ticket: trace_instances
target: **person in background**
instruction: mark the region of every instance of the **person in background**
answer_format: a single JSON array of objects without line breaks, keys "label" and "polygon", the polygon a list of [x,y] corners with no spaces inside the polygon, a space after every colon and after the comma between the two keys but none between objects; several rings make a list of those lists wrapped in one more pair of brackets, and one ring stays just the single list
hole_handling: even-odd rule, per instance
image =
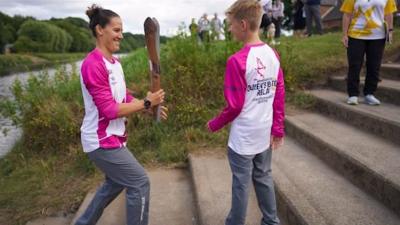
[{"label": "person in background", "polygon": [[[280,0],[273,0],[271,8],[272,16],[272,22],[275,26],[275,36],[274,34],[275,39],[279,39],[281,35],[281,26],[284,16],[284,3]],[[279,45],[279,41],[275,43]]]},{"label": "person in background", "polygon": [[347,50],[348,65],[347,84],[347,88],[348,96],[347,103],[351,105],[357,105],[358,103],[360,77],[360,73],[364,60],[364,55],[366,58],[366,75],[364,89],[365,103],[371,105],[380,105],[380,102],[374,95],[378,85],[380,68],[384,49],[386,42],[390,43],[393,39],[393,13],[397,11],[395,0],[381,0],[367,1],[345,0],[340,8],[343,13],[343,19],[342,23],[343,33],[342,42]]},{"label": "person in background", "polygon": [[272,24],[271,17],[272,16],[270,10],[272,6],[271,5],[271,0],[260,0],[259,3],[261,6],[263,11],[262,13],[262,17],[260,27],[260,32],[261,34],[265,34],[268,40],[268,29],[272,27],[270,25]]},{"label": "person in background", "polygon": [[220,40],[221,32],[222,34],[223,25],[221,21],[218,17],[218,14],[216,13],[215,12],[214,17],[211,21],[211,36],[212,40]]},{"label": "person in background", "polygon": [[[81,129],[81,139],[83,150],[94,164],[105,174],[105,181],[97,191],[89,205],[74,225],[96,225],[105,208],[126,188],[126,225],[147,225],[149,216],[149,206],[150,186],[149,179],[144,169],[126,146],[127,140],[126,124],[127,116],[150,108],[163,102],[165,94],[163,90],[153,93],[149,92],[143,100],[135,98],[127,92],[123,70],[119,60],[111,55],[120,49],[120,43],[123,37],[122,33],[123,29],[121,18],[113,11],[93,5],[85,12],[90,19],[89,26],[96,41],[96,48],[89,53],[84,60],[81,67],[81,86],[84,103],[85,113]],[[161,107],[161,118],[167,119],[166,107]]]},{"label": "person in background", "polygon": [[293,22],[294,36],[300,37],[301,36],[304,34],[304,30],[306,25],[305,18],[304,5],[303,0],[294,0],[293,15]]},{"label": "person in background", "polygon": [[307,36],[312,36],[313,26],[313,21],[315,22],[317,34],[322,35],[323,33],[322,21],[321,19],[320,6],[321,0],[306,0],[304,8],[305,9],[306,21],[307,32]]},{"label": "person in background", "polygon": [[201,41],[204,42],[204,41],[209,42],[210,38],[209,35],[210,37],[209,31],[210,33],[210,22],[207,17],[207,15],[205,12],[201,18],[200,18],[198,22],[199,36]]},{"label": "person in background", "polygon": [[199,37],[198,32],[198,26],[195,20],[195,18],[192,18],[191,25],[190,23],[189,28],[191,35],[192,39],[197,39]]}]

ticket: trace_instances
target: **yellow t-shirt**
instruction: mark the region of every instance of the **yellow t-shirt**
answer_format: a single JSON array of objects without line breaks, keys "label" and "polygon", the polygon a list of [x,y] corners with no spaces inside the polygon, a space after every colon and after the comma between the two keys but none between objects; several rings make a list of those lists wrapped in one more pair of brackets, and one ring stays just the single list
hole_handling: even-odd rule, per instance
[{"label": "yellow t-shirt", "polygon": [[350,26],[348,32],[349,37],[368,40],[381,39],[385,39],[384,16],[393,13],[397,11],[396,4],[395,0],[344,0],[341,9],[342,12],[352,14],[352,18]]}]

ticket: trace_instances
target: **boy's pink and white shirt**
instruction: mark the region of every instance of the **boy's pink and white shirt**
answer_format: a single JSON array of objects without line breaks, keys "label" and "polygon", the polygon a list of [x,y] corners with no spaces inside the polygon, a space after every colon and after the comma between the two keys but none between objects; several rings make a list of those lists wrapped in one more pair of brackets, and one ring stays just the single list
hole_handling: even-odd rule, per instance
[{"label": "boy's pink and white shirt", "polygon": [[126,145],[127,136],[125,128],[126,118],[118,118],[118,104],[131,102],[133,98],[127,91],[122,67],[118,59],[113,57],[111,62],[104,58],[100,50],[96,48],[91,52],[87,56],[83,62],[81,69],[81,86],[83,95],[85,110],[85,114],[81,128],[81,140],[84,152],[90,152],[100,148],[108,149],[119,148]]},{"label": "boy's pink and white shirt", "polygon": [[228,144],[230,148],[239,154],[246,155],[258,154],[266,150],[270,145],[270,136],[280,137],[284,137],[284,110],[285,94],[283,72],[280,66],[278,55],[274,50],[264,43],[252,45],[247,45],[228,59],[226,68],[224,86],[224,94],[227,105],[222,112],[208,123],[209,129],[214,132],[220,129],[230,122],[232,122]]}]

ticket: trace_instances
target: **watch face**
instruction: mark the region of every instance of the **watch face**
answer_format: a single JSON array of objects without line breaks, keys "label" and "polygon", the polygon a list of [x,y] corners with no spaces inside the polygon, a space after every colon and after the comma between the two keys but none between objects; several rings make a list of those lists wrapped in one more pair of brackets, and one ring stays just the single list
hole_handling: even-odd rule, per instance
[{"label": "watch face", "polygon": [[144,102],[144,106],[146,109],[150,108],[151,104],[152,103],[148,100],[145,100]]}]

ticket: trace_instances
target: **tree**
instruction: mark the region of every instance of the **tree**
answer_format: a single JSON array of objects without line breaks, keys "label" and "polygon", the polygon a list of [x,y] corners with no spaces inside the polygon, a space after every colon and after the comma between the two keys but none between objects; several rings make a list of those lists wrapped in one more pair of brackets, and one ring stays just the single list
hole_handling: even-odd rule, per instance
[{"label": "tree", "polygon": [[15,44],[15,49],[19,52],[66,52],[70,47],[72,43],[72,37],[67,32],[60,28],[54,25],[47,22],[40,21],[36,21],[28,20],[22,24],[18,32],[18,39]]}]

